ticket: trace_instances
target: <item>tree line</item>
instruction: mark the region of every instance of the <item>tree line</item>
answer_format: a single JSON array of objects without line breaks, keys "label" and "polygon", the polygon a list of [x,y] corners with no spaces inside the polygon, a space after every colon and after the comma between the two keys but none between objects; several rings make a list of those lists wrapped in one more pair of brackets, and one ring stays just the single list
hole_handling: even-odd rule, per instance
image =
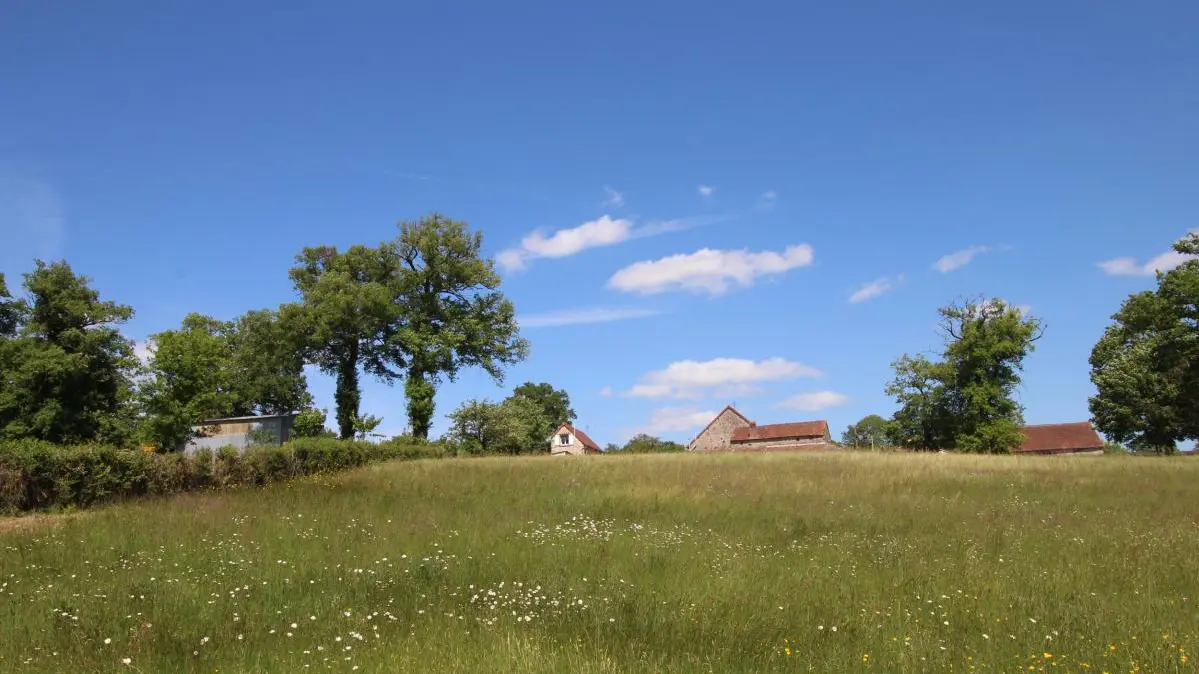
[{"label": "tree line", "polygon": [[[849,426],[842,435],[842,444],[858,447],[894,446],[920,450],[950,449],[973,452],[1004,453],[1018,447],[1022,439],[1023,408],[1015,399],[1024,361],[1046,329],[1042,321],[998,300],[980,298],[940,308],[940,332],[945,342],[939,359],[904,354],[892,364],[894,377],[885,390],[899,405],[889,420],[874,413]],[[1199,259],[1189,258],[1172,270],[1157,273],[1157,288],[1134,294],[1126,299],[1090,354],[1090,377],[1097,391],[1088,401],[1093,424],[1113,448],[1160,454],[1173,454],[1179,442],[1199,439]],[[1199,235],[1192,233],[1175,243],[1174,251],[1189,256],[1199,256]]]},{"label": "tree line", "polygon": [[493,261],[481,255],[482,234],[437,213],[399,224],[396,236],[375,246],[353,245],[343,251],[332,246],[304,247],[288,272],[298,298],[274,308],[251,311],[230,321],[189,313],[178,328],[151,335],[152,351],[144,364],[134,355],[134,344],[118,328],[133,316],[133,308],[105,299],[65,261],[38,262],[23,278],[24,297],[15,297],[0,276],[0,439],[38,439],[61,444],[99,442],[127,446],[146,442],[165,449],[177,448],[191,435],[193,424],[212,418],[306,410],[297,428],[302,435],[323,433],[324,414],[314,409],[302,368],[309,364],[336,378],[335,411],[339,438],[362,437],[380,423],[378,418],[360,415],[361,374],[389,383],[403,380],[411,435],[427,439],[439,386],[465,368],[480,367],[500,383],[506,367],[525,359],[529,346],[519,333],[512,303],[503,295]]}]

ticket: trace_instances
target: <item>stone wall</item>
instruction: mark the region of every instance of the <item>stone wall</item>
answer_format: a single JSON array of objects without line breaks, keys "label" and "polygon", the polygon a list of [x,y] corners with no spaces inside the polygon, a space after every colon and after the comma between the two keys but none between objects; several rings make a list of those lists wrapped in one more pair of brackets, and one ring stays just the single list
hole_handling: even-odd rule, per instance
[{"label": "stone wall", "polygon": [[687,448],[688,451],[727,451],[731,448],[730,441],[734,430],[738,428],[749,427],[750,423],[730,409],[726,408],[717,417],[700,435],[695,438]]},{"label": "stone wall", "polygon": [[731,450],[740,452],[757,451],[817,450],[830,449],[834,447],[824,439],[818,437],[797,439],[796,438],[742,442],[732,445]]}]

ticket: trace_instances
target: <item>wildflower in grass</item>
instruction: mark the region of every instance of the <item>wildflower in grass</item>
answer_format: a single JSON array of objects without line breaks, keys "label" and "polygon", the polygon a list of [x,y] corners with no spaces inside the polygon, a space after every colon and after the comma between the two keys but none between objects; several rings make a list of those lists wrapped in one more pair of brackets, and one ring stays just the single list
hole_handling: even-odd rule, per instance
[{"label": "wildflower in grass", "polygon": [[111,638],[105,638],[104,640],[104,644],[107,645],[111,644],[112,640]]},{"label": "wildflower in grass", "polygon": [[121,663],[127,666],[131,666],[132,662],[131,658],[127,657],[121,660]]}]

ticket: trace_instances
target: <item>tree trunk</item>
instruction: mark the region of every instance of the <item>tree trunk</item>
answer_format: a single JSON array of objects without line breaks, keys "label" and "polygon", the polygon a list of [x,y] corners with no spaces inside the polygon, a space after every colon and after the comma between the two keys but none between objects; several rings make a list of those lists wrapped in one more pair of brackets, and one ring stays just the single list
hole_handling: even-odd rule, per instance
[{"label": "tree trunk", "polygon": [[405,391],[407,399],[407,410],[408,420],[412,435],[416,438],[423,440],[427,440],[435,407],[434,399],[435,387],[426,373],[413,369],[409,373],[405,383]]},{"label": "tree trunk", "polygon": [[361,396],[358,379],[358,349],[356,343],[341,362],[337,373],[335,399],[339,436],[343,440],[353,439],[355,432],[355,422],[358,416]]}]

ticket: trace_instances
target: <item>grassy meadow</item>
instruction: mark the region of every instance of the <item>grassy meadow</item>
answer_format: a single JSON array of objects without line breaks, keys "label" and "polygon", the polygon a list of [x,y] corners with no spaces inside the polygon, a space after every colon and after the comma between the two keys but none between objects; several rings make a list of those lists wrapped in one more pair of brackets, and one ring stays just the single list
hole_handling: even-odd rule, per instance
[{"label": "grassy meadow", "polygon": [[67,515],[0,520],[0,672],[624,672],[936,672],[949,671],[1194,672],[1199,651],[1199,460],[1114,457],[1006,457],[941,455],[755,454],[505,458],[394,462],[262,488],[182,495]]}]

